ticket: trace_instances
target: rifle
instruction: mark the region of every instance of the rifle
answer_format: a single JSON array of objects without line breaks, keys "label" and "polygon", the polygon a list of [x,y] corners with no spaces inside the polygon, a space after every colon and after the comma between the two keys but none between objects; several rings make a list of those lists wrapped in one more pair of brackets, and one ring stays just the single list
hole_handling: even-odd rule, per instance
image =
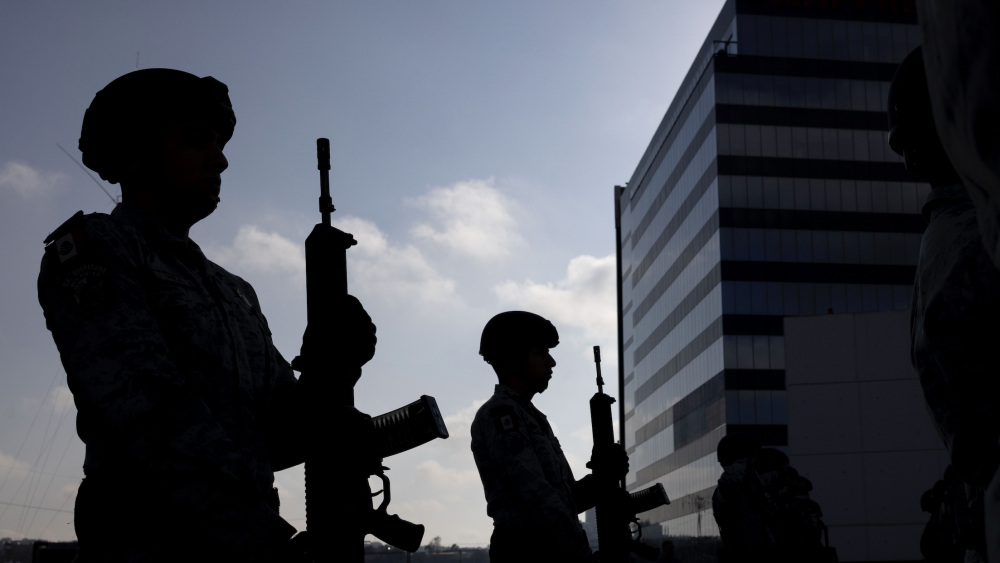
[{"label": "rifle", "polygon": [[[670,503],[663,486],[659,483],[630,495],[626,490],[624,481],[616,481],[613,475],[606,474],[604,468],[588,463],[592,469],[597,485],[596,504],[595,508],[599,550],[595,555],[601,563],[628,563],[630,551],[650,560],[657,558],[658,549],[641,543],[641,530],[638,519],[638,514]],[[604,382],[601,373],[600,346],[594,346],[598,391],[590,400],[593,439],[595,448],[615,444],[611,406],[616,400],[603,392]],[[636,530],[631,529],[632,524],[636,524]],[[638,537],[632,538],[637,531]]]},{"label": "rifle", "polygon": [[[382,463],[384,458],[409,450],[437,438],[448,438],[448,432],[434,398],[426,395],[409,405],[374,418],[354,410],[354,386],[362,375],[359,367],[346,365],[330,355],[306,358],[297,357],[292,366],[310,380],[305,407],[311,440],[307,447],[305,469],[306,501],[306,525],[309,532],[310,552],[316,561],[364,561],[364,536],[370,533],[390,545],[412,552],[419,548],[425,527],[388,515],[387,508],[391,498],[389,481]],[[328,139],[321,138],[316,141],[321,184],[319,207],[322,218],[305,241],[308,325],[330,335],[335,321],[339,318],[347,292],[346,250],[358,243],[351,235],[331,226],[330,215],[335,211],[329,190],[330,149]],[[379,476],[384,490],[372,494],[368,482],[369,476]],[[372,498],[383,493],[383,499],[378,509],[373,508]],[[331,546],[338,550],[336,558],[331,551],[319,546]]]}]

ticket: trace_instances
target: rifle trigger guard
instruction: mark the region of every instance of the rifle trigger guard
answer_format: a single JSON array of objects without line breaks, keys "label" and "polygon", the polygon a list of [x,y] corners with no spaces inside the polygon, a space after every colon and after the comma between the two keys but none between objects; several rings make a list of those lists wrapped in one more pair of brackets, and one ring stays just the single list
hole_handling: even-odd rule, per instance
[{"label": "rifle trigger guard", "polygon": [[385,475],[384,471],[388,470],[388,467],[382,466],[380,471],[376,474],[381,480],[383,484],[383,489],[376,493],[372,493],[371,497],[374,497],[381,493],[383,494],[383,499],[377,510],[386,513],[391,499],[390,482],[389,478]]}]

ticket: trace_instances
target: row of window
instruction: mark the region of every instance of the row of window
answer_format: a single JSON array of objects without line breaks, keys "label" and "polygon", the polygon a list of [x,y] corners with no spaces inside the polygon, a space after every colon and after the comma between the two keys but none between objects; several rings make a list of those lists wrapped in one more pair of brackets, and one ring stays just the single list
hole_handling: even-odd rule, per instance
[{"label": "row of window", "polygon": [[[737,45],[739,54],[748,55],[869,62],[898,63],[911,51],[923,42],[919,26],[914,25],[823,19],[747,15],[739,14]],[[899,8],[899,2],[882,3]]]},{"label": "row of window", "polygon": [[715,75],[716,87],[716,103],[720,104],[842,110],[876,112],[885,112],[890,82],[885,81],[749,74],[720,72]]},{"label": "row of window", "polygon": [[786,425],[788,422],[787,391],[738,390],[740,391],[726,391],[726,424]]},{"label": "row of window", "polygon": [[817,315],[829,313],[852,313],[908,309],[912,295],[912,285],[813,283],[775,282],[735,282],[723,281],[722,286],[723,314],[792,316],[799,315]]},{"label": "row of window", "polygon": [[736,228],[720,228],[721,259],[745,261],[851,264],[890,265],[917,265],[922,235],[914,233],[898,233],[819,231],[782,229]]},{"label": "row of window", "polygon": [[863,181],[826,179],[785,178],[746,176],[719,176],[719,193],[720,207],[827,211],[869,212],[878,213],[918,213],[931,188],[927,183]]},{"label": "row of window", "polygon": [[805,127],[769,126],[733,124],[717,124],[718,155],[761,157],[873,162],[903,162],[902,158],[889,147],[886,133],[879,131]]},{"label": "row of window", "polygon": [[734,369],[781,370],[785,369],[784,356],[784,336],[751,335],[725,335],[723,339],[724,363],[725,369]]}]

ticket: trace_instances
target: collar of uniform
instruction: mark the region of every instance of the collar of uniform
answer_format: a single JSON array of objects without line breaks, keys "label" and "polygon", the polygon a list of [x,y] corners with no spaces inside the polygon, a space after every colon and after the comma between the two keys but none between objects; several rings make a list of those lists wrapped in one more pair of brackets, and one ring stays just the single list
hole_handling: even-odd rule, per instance
[{"label": "collar of uniform", "polygon": [[112,210],[111,215],[125,224],[134,226],[140,229],[147,240],[156,241],[178,242],[183,244],[182,240],[173,235],[151,217],[147,214],[138,208],[125,202],[121,202]]},{"label": "collar of uniform", "polygon": [[921,213],[927,222],[930,222],[932,213],[935,207],[936,207],[945,200],[971,200],[965,187],[962,183],[958,183],[950,185],[937,187],[933,188],[923,204],[921,208]]},{"label": "collar of uniform", "polygon": [[502,384],[495,384],[495,394],[501,394],[511,398],[524,408],[533,414],[537,414],[543,418],[545,418],[544,414],[540,411],[529,401],[520,395],[515,391],[509,387]]},{"label": "collar of uniform", "polygon": [[125,224],[134,226],[140,229],[145,237],[149,241],[174,243],[186,246],[197,257],[203,260],[207,260],[199,246],[190,238],[186,241],[180,239],[172,234],[147,214],[138,208],[125,202],[119,202],[110,214]]}]

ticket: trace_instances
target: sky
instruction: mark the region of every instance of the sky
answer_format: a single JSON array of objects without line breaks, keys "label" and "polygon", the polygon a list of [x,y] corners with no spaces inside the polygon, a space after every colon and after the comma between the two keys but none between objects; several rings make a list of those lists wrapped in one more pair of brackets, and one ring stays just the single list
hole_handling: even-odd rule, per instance
[{"label": "sky", "polygon": [[[219,209],[190,232],[207,256],[254,285],[280,353],[288,359],[297,355],[306,321],[303,240],[319,219],[315,138],[331,141],[334,223],[360,241],[349,253],[349,285],[378,325],[378,349],[355,389],[357,408],[375,416],[431,394],[442,409],[451,437],[387,459],[393,492],[389,512],[426,526],[425,541],[439,535],[445,545],[486,545],[493,530],[470,447],[469,428],[477,408],[492,394],[496,376],[477,354],[480,331],[490,317],[504,310],[530,310],[553,320],[561,335],[553,381],[533,402],[549,417],[577,478],[586,474],[591,445],[588,399],[596,391],[591,346],[601,345],[605,374],[617,374],[613,186],[627,182],[723,4],[722,0],[544,1],[462,2],[450,0],[339,2],[0,2],[0,450],[0,537],[73,540],[72,507],[82,473],[84,447],[75,433],[75,410],[57,350],[44,324],[35,286],[46,235],[77,211],[109,213],[114,203],[57,145],[74,157],[84,112],[102,86],[136,68],[167,67],[226,82],[239,123],[229,144]],[[276,473],[284,518],[305,529],[302,466]],[[114,197],[119,187],[98,181]],[[605,391],[617,395],[614,380]]]}]

